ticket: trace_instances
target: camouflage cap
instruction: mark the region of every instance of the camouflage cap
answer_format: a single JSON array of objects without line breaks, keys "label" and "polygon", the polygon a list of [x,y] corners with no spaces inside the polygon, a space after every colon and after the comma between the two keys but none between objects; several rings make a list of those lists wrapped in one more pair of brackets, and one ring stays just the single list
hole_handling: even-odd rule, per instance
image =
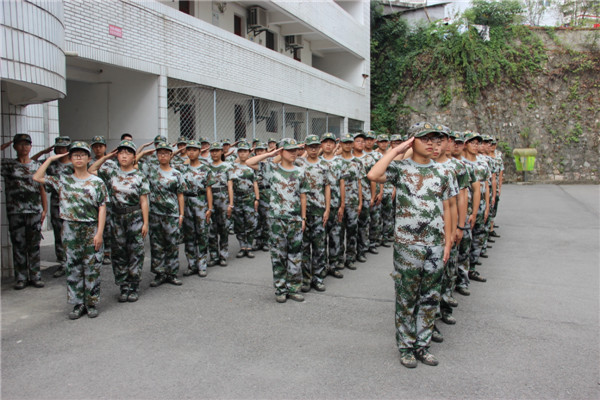
[{"label": "camouflage cap", "polygon": [[456,139],[457,135],[457,133],[453,131],[449,131],[447,135],[449,138]]},{"label": "camouflage cap", "polygon": [[71,141],[69,136],[58,136],[55,140],[54,147],[69,147]]},{"label": "camouflage cap", "polygon": [[242,141],[237,144],[238,151],[239,150],[250,150],[251,146],[247,141]]},{"label": "camouflage cap", "polygon": [[326,132],[328,133],[324,133],[321,137],[321,143],[325,141],[326,140],[331,140],[335,141],[336,140],[336,136],[332,133],[330,132]]},{"label": "camouflage cap", "polygon": [[402,135],[398,134],[394,134],[390,136],[390,141],[404,141]]},{"label": "camouflage cap", "polygon": [[482,140],[485,142],[490,142],[494,139],[489,135],[485,134],[486,135],[482,135]]},{"label": "camouflage cap", "polygon": [[90,146],[85,142],[83,141],[75,141],[70,144],[69,149],[69,153],[70,153],[76,150],[83,150],[85,151],[89,154],[87,155],[91,154]]},{"label": "camouflage cap", "polygon": [[188,138],[187,138],[184,136],[179,136],[177,140],[177,144],[181,144],[182,143],[187,144]]},{"label": "camouflage cap", "polygon": [[158,142],[155,146],[156,151],[163,149],[169,150],[169,151],[173,152],[173,148],[166,142]]},{"label": "camouflage cap", "polygon": [[255,138],[252,140],[252,144],[257,143],[258,143],[261,141],[257,138]]},{"label": "camouflage cap", "polygon": [[268,139],[267,143],[269,143],[273,142],[277,143],[277,139],[271,137],[271,138]]},{"label": "camouflage cap", "polygon": [[353,142],[354,140],[354,135],[350,134],[351,133],[347,133],[341,136],[340,140],[343,143]]},{"label": "camouflage cap", "polygon": [[117,149],[122,148],[128,148],[134,151],[134,153],[137,152],[137,147],[133,141],[129,140],[122,140],[117,147]]},{"label": "camouflage cap", "polygon": [[195,140],[189,140],[188,139],[186,148],[189,149],[196,148],[194,149],[199,149],[201,148],[201,144],[197,141]]},{"label": "camouflage cap", "polygon": [[354,134],[354,139],[361,137],[366,140],[367,136],[364,132],[360,131]]},{"label": "camouflage cap", "polygon": [[387,134],[379,134],[377,137],[377,141],[380,142],[389,141],[389,138]]},{"label": "camouflage cap", "polygon": [[221,141],[223,145],[231,145],[231,143],[230,139],[226,138],[225,139],[221,139],[223,140]]},{"label": "camouflage cap", "polygon": [[455,136],[455,142],[465,143],[463,142],[465,141],[464,136],[462,132],[454,132]]},{"label": "camouflage cap", "polygon": [[482,138],[480,134],[476,132],[466,131],[463,138],[464,142],[468,142],[469,141],[477,138],[481,139]]},{"label": "camouflage cap", "polygon": [[419,122],[414,124],[409,128],[408,133],[408,137],[422,137],[430,133],[435,133],[446,134],[446,131],[450,130],[442,125],[436,125],[428,122],[422,121],[424,122]]},{"label": "camouflage cap", "polygon": [[365,138],[372,139],[376,139],[377,137],[376,132],[371,130],[369,131],[367,131],[365,136],[367,137]]},{"label": "camouflage cap", "polygon": [[310,135],[306,137],[305,144],[308,145],[313,145],[317,144],[320,145],[321,143],[321,141],[317,135]]},{"label": "camouflage cap", "polygon": [[222,143],[218,142],[213,142],[210,146],[210,150],[222,150],[223,148]]},{"label": "camouflage cap", "polygon": [[256,144],[255,149],[255,150],[262,149],[266,150],[267,148],[267,144],[263,142],[260,142],[260,141]]},{"label": "camouflage cap", "polygon": [[17,133],[19,134],[15,134],[13,138],[13,143],[15,144],[22,141],[26,141],[30,143],[32,143],[32,140],[30,135],[25,133]]},{"label": "camouflage cap", "polygon": [[93,146],[95,144],[101,144],[106,145],[106,139],[103,137],[105,136],[94,136],[90,144]]},{"label": "camouflage cap", "polygon": [[206,143],[210,143],[210,142],[207,138],[201,137],[198,139],[198,143],[199,142],[202,144]]},{"label": "camouflage cap", "polygon": [[291,150],[300,149],[300,145],[299,144],[296,140],[292,139],[286,139],[288,138],[284,139],[280,142],[280,147],[281,147],[285,150]]},{"label": "camouflage cap", "polygon": [[166,142],[167,140],[168,139],[164,136],[162,135],[158,135],[154,138],[154,142],[155,144],[159,142]]},{"label": "camouflage cap", "polygon": [[492,137],[492,139],[491,143],[494,145],[498,143],[498,140],[496,138]]}]

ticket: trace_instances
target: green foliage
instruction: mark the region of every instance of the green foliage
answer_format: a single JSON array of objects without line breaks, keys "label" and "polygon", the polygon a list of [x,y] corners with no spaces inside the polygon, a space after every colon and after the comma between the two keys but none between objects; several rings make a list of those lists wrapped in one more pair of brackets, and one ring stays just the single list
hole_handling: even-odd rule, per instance
[{"label": "green foliage", "polygon": [[583,133],[583,129],[580,123],[578,121],[570,132],[568,136],[565,137],[565,143],[579,143],[581,137]]},{"label": "green foliage", "polygon": [[508,143],[508,142],[503,141],[499,141],[497,144],[497,149],[502,152],[507,156],[512,157],[512,153],[513,149],[512,148]]},{"label": "green foliage", "polygon": [[476,24],[492,26],[505,26],[514,23],[517,18],[523,11],[522,4],[517,0],[503,0],[497,1],[477,0],[473,0],[471,8],[465,12],[465,16],[469,22]]}]

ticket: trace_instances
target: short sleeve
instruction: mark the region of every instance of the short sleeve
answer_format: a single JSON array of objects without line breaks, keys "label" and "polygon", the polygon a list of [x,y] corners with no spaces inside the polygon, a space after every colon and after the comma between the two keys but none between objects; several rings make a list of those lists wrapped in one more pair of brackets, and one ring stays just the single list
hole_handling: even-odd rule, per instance
[{"label": "short sleeve", "polygon": [[54,190],[55,192],[59,192],[60,182],[60,177],[58,176],[46,176],[45,179],[45,184],[46,188],[50,190]]}]

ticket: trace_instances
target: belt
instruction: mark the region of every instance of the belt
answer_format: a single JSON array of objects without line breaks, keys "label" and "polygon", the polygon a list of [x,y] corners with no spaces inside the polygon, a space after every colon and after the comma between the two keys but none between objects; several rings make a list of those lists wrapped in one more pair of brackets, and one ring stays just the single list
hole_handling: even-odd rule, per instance
[{"label": "belt", "polygon": [[115,205],[111,208],[111,211],[117,214],[121,215],[131,213],[137,210],[141,209],[141,208],[140,204],[137,204],[137,205],[125,207],[119,207]]},{"label": "belt", "polygon": [[211,190],[212,188],[212,193],[214,194],[216,193],[225,192],[226,188],[224,187],[212,187]]}]

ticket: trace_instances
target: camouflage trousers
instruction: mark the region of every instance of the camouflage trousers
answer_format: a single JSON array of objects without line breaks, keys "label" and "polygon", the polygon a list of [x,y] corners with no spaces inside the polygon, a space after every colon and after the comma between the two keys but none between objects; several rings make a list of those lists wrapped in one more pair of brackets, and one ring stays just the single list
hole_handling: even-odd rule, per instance
[{"label": "camouflage trousers", "polygon": [[436,314],[440,300],[440,292],[443,269],[443,246],[431,246],[408,245],[395,242],[394,247],[394,271],[392,275],[395,283],[396,299],[396,308],[395,317],[397,345],[400,351],[407,349],[415,349],[423,347],[428,347],[431,339]]},{"label": "camouflage trousers", "polygon": [[93,239],[97,231],[97,222],[87,222],[63,221],[62,236],[62,241],[64,245],[66,257],[67,293],[69,304],[83,304],[87,306],[94,306],[100,301],[100,273],[103,257],[104,245],[102,245],[98,251],[95,250]]},{"label": "camouflage trousers", "polygon": [[54,235],[55,247],[55,253],[57,260],[61,265],[61,267],[65,267],[66,259],[64,247],[62,243],[62,232],[63,222],[60,216],[60,210],[58,206],[50,206],[50,219],[53,230]]},{"label": "camouflage trousers", "polygon": [[112,246],[111,244],[114,233],[112,227],[112,213],[109,205],[106,208],[106,215],[105,226],[103,234],[104,251],[104,255],[111,258],[111,250]]},{"label": "camouflage trousers", "polygon": [[269,224],[271,229],[270,240],[270,250],[272,265],[274,286],[276,290],[276,295],[299,292],[302,281],[302,273],[301,269],[302,259],[302,244],[303,234],[301,221],[294,221],[275,218],[270,218]]},{"label": "camouflage trousers", "polygon": [[11,214],[7,216],[9,225],[9,230],[12,247],[13,262],[15,279],[18,281],[35,281],[41,279],[40,264],[41,219],[41,214]]},{"label": "camouflage trousers", "polygon": [[307,214],[306,227],[303,234],[302,255],[302,271],[303,283],[309,285],[313,283],[322,283],[327,274],[326,251],[327,245],[325,228],[323,225],[323,216],[311,214]]},{"label": "camouflage trousers", "polygon": [[208,209],[207,203],[205,198],[185,196],[185,218],[182,226],[184,246],[189,269],[195,272],[202,270],[206,270],[208,261],[208,229],[206,221],[206,213]]},{"label": "camouflage trousers", "polygon": [[451,250],[449,259],[444,267],[441,288],[441,297],[440,306],[441,314],[446,315],[452,315],[452,307],[448,305],[446,301],[453,296],[453,293],[456,285],[458,262],[458,245],[454,245]]},{"label": "camouflage trousers", "polygon": [[390,242],[394,240],[394,215],[393,200],[391,194],[392,193],[386,194],[385,191],[382,200],[381,208],[382,230],[382,241],[388,241]]},{"label": "camouflage trousers", "polygon": [[372,205],[370,212],[370,222],[369,235],[370,247],[376,247],[381,243],[382,239],[382,209],[382,204],[377,205]]},{"label": "camouflage trousers", "polygon": [[360,214],[358,218],[358,228],[357,247],[357,251],[358,255],[364,256],[370,247],[369,235],[370,225],[370,201],[363,201],[363,206]]},{"label": "camouflage trousers", "polygon": [[465,224],[465,229],[463,232],[463,237],[458,247],[457,266],[457,270],[456,287],[468,288],[470,281],[468,275],[470,268],[470,255],[472,239],[470,226],[467,224]]},{"label": "camouflage trousers", "polygon": [[143,219],[141,209],[125,214],[119,214],[113,213],[111,220],[111,225],[113,236],[110,244],[112,247],[112,266],[116,285],[134,284],[139,284],[141,279],[142,269],[145,257],[144,242],[142,235]]},{"label": "camouflage trousers", "polygon": [[229,202],[227,193],[223,192],[213,194],[213,210],[209,232],[209,247],[211,260],[219,261],[220,260],[226,260],[228,257],[228,221],[227,214]]},{"label": "camouflage trousers", "polygon": [[358,208],[349,207],[344,208],[344,218],[342,228],[342,233],[340,236],[341,243],[345,243],[345,265],[356,262],[357,252],[358,219]]},{"label": "camouflage trousers", "polygon": [[470,262],[470,271],[475,271],[475,264],[479,259],[483,246],[484,242],[486,238],[486,221],[484,221],[485,204],[485,200],[482,200],[479,207],[477,217],[471,232],[471,238],[472,236],[470,255],[469,254]]},{"label": "camouflage trousers", "polygon": [[256,239],[257,248],[264,245],[268,245],[269,239],[269,233],[268,218],[267,216],[269,208],[269,203],[261,198],[259,204],[257,216],[257,220]]},{"label": "camouflage trousers", "polygon": [[149,230],[151,253],[151,272],[155,274],[174,276],[178,275],[179,267],[179,258],[178,260],[179,249],[178,245],[180,236],[179,218],[175,216],[159,215],[150,212],[149,219]]},{"label": "camouflage trousers", "polygon": [[328,259],[326,261],[330,271],[334,270],[336,265],[343,262],[343,251],[341,243],[342,223],[338,222],[338,216],[339,208],[332,208],[330,210],[330,216],[327,222],[326,229],[328,252],[326,250],[326,255],[328,255]]},{"label": "camouflage trousers", "polygon": [[247,249],[251,249],[253,246],[254,236],[256,232],[257,224],[257,214],[254,209],[254,196],[247,198],[242,198],[236,197],[234,200],[235,207],[232,214],[234,227],[234,231],[239,242],[240,248]]}]

